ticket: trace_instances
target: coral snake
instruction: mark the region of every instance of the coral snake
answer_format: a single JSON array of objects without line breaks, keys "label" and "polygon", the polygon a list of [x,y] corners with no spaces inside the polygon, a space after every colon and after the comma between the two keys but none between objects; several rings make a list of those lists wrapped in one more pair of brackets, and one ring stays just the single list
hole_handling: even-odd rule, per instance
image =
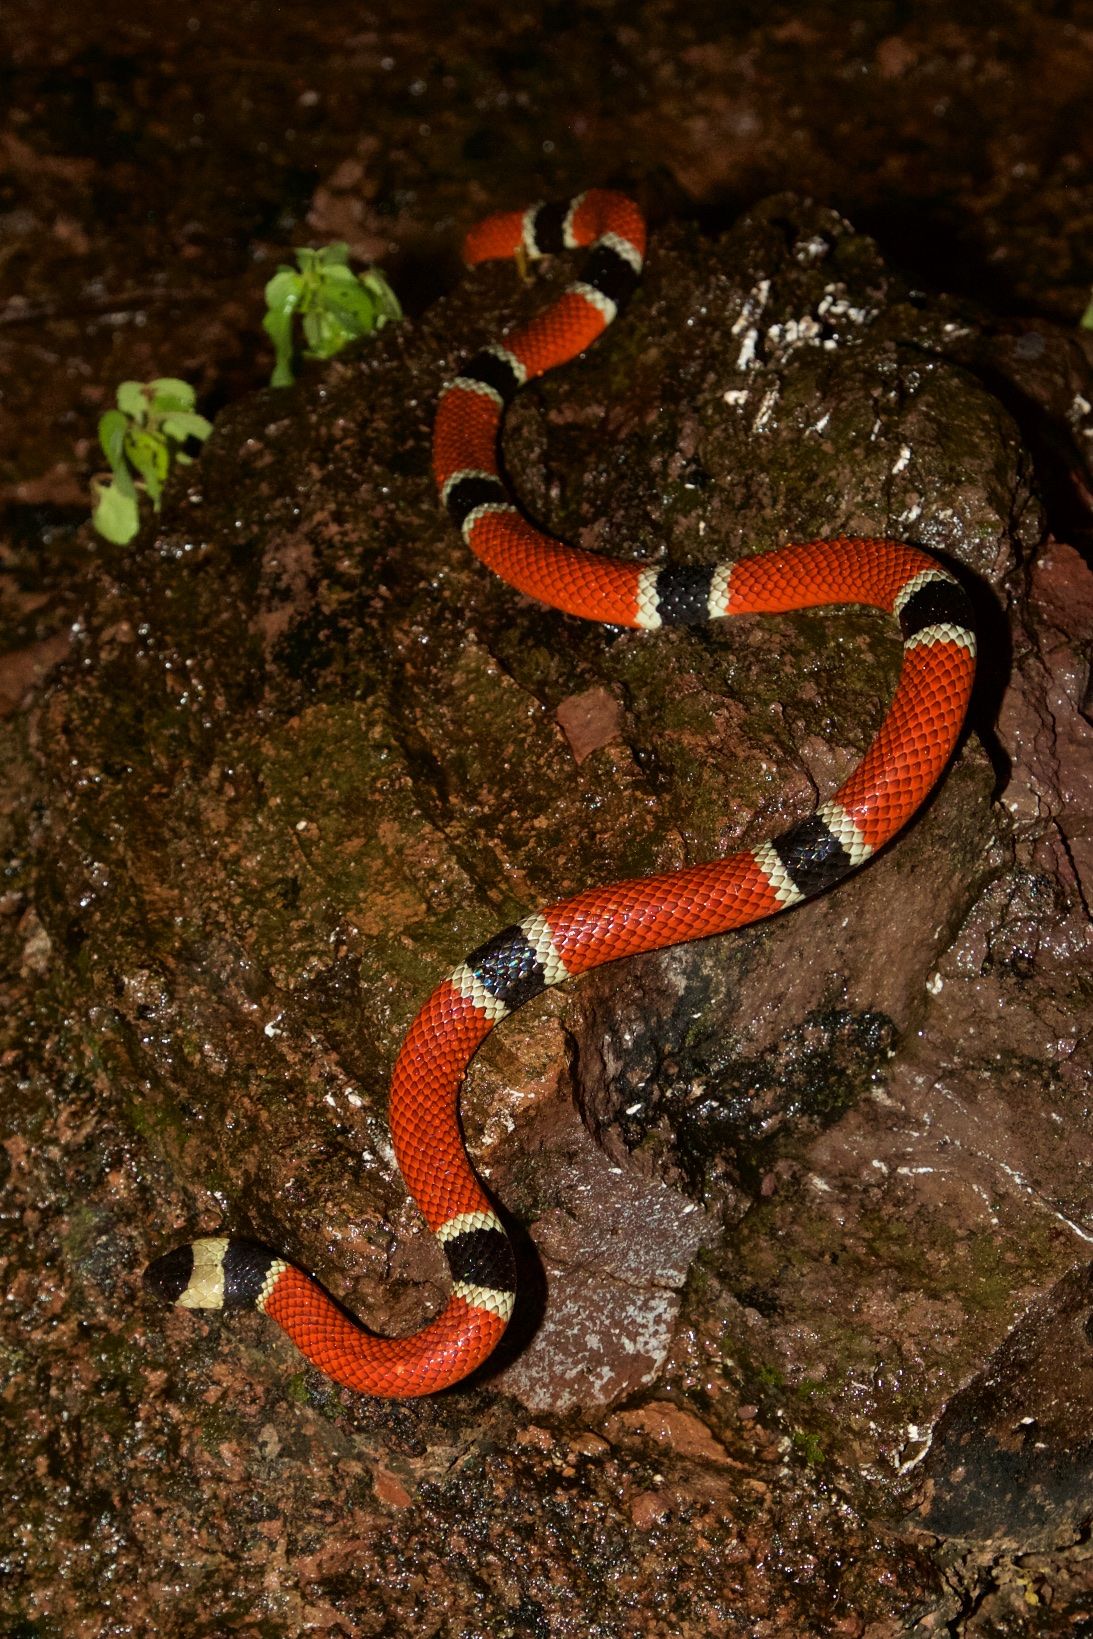
[{"label": "coral snake", "polygon": [[720,565],[640,564],[591,553],[547,536],[521,513],[499,468],[499,438],[506,406],[525,383],[584,352],[608,326],[639,280],[645,251],[645,223],[635,204],[619,194],[595,189],[567,203],[490,216],[467,235],[466,261],[539,256],[590,246],[578,280],[533,321],[477,353],[441,391],[433,439],[433,470],[442,501],[470,550],[512,587],[574,616],[648,631],[747,613],[793,611],[829,604],[865,604],[897,618],[903,637],[902,667],[891,707],[859,767],[817,811],[772,840],[713,862],[588,890],[546,906],[485,942],[437,986],[412,1023],[394,1068],[389,1111],[396,1156],[408,1187],[445,1252],[453,1283],[445,1308],[416,1335],[396,1339],[374,1336],[343,1311],[308,1274],[254,1243],[234,1238],[204,1238],[170,1252],[149,1265],[145,1280],[160,1297],[190,1308],[256,1307],[277,1321],[307,1359],[335,1381],[371,1395],[409,1397],[441,1390],[485,1362],[506,1329],[515,1298],[515,1268],[509,1241],[465,1154],[458,1119],[458,1097],[466,1066],[493,1026],[547,987],[606,962],[746,926],[826,889],[872,856],[909,820],[943,772],[962,726],[973,679],[975,644],[968,603],[958,583],[930,557],[896,540],[846,537],[798,544]]}]

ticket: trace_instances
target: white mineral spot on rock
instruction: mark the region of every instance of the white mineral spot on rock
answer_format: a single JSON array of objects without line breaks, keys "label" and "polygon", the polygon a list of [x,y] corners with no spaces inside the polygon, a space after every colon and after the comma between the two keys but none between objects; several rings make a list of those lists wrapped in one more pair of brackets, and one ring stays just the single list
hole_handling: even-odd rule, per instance
[{"label": "white mineral spot on rock", "polygon": [[737,363],[737,369],[744,370],[749,369],[755,360],[758,331],[753,328],[747,332],[742,343]]},{"label": "white mineral spot on rock", "polygon": [[777,384],[770,387],[764,396],[753,423],[753,431],[760,431],[769,420],[778,396],[779,390]]},{"label": "white mineral spot on rock", "polygon": [[803,263],[814,262],[821,259],[827,255],[830,248],[827,241],[817,235],[806,240],[799,242],[795,249],[796,260]]}]

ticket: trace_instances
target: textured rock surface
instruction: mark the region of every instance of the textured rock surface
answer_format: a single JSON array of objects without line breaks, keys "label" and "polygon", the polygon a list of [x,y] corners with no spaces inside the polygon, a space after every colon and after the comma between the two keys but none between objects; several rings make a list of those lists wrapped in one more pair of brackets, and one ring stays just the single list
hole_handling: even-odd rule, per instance
[{"label": "textured rock surface", "polygon": [[[526,1230],[526,1294],[506,1355],[483,1381],[429,1403],[379,1405],[330,1389],[254,1316],[228,1323],[148,1308],[138,1290],[142,1262],[181,1230],[242,1229],[296,1256],[379,1329],[413,1328],[442,1300],[441,1267],[394,1174],[383,1114],[386,1074],[415,1004],[468,947],[549,894],[755,842],[804,810],[862,754],[892,686],[899,644],[876,617],[842,611],[649,637],[587,628],[522,601],[469,561],[436,509],[427,472],[430,405],[453,362],[567,277],[483,270],[449,302],[290,394],[262,395],[227,412],[154,541],[100,562],[81,627],[27,725],[35,765],[12,761],[6,937],[21,956],[22,1012],[9,1042],[7,1411],[10,1424],[9,1609],[42,1632],[166,1632],[555,1634],[575,1607],[587,1634],[940,1632],[961,1611],[962,1562],[936,1553],[937,1536],[1054,1548],[1080,1540],[1086,1502],[1090,1120],[1087,1096],[1089,794],[1083,699],[1090,582],[1076,553],[1047,544],[1017,426],[969,366],[970,321],[910,303],[871,245],[833,215],[779,198],[713,245],[681,231],[660,234],[641,295],[607,344],[522,397],[511,415],[505,454],[531,510],[574,539],[700,559],[837,529],[911,534],[965,566],[991,650],[970,736],[938,797],[908,836],[835,894],[743,935],[621,965],[541,1000],[496,1033],[473,1068],[463,1106],[468,1139],[488,1181]],[[1038,1500],[1013,1501],[1030,1472]]]}]

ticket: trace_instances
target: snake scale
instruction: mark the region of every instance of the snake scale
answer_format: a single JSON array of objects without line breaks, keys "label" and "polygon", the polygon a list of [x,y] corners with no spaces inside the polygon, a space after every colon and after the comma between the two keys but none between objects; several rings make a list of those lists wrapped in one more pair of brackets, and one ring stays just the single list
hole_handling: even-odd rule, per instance
[{"label": "snake scale", "polygon": [[585,351],[612,321],[639,281],[646,247],[645,220],[628,197],[592,189],[569,202],[492,215],[469,232],[464,249],[467,263],[589,249],[578,280],[533,321],[477,353],[441,391],[433,438],[433,469],[441,500],[470,550],[509,585],[572,616],[647,631],[753,613],[794,611],[832,604],[868,605],[897,619],[903,638],[902,668],[889,711],[859,767],[814,813],[770,841],[711,863],[594,888],[548,905],[485,942],[436,987],[412,1023],[394,1067],[388,1111],[396,1156],[407,1185],[446,1254],[453,1284],[445,1308],[423,1330],[406,1338],[383,1338],[365,1331],[310,1275],[252,1241],[221,1237],[199,1239],[159,1257],[144,1274],[158,1296],[188,1308],[258,1308],[278,1323],[308,1360],[337,1382],[372,1395],[406,1397],[433,1393],[463,1378],[486,1360],[505,1331],[515,1300],[515,1266],[508,1238],[464,1153],[457,1101],[467,1064],[493,1026],[546,988],[610,961],[746,926],[822,892],[874,855],[914,814],[944,770],[963,724],[973,679],[975,647],[968,602],[957,581],[928,555],[894,540],[844,537],[800,544],[721,564],[635,563],[586,551],[547,536],[522,514],[500,470],[498,445],[506,406],[524,384]]}]

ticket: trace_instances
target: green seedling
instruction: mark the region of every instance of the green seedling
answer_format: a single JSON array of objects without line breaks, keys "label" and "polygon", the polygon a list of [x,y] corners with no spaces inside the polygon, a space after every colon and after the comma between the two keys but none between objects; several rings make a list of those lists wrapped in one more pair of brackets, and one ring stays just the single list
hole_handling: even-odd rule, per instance
[{"label": "green seedling", "polygon": [[126,544],[139,530],[139,497],[142,492],[150,496],[155,511],[159,510],[163,488],[172,463],[189,464],[192,459],[183,446],[192,439],[203,441],[211,431],[211,422],[194,411],[195,392],[186,382],[173,378],[159,378],[147,383],[122,382],[116,390],[117,408],[105,412],[98,425],[99,439],[112,471],[109,482],[93,478],[93,524],[97,532],[112,543]]},{"label": "green seedling", "polygon": [[373,268],[356,275],[348,265],[348,246],[342,242],[316,249],[296,249],[297,268],[282,264],[264,288],[268,310],[262,324],[275,345],[276,359],[270,385],[287,386],[294,381],[293,361],[295,348],[294,321],[298,313],[302,321],[305,357],[327,359],[338,353],[346,344],[403,316],[400,304],[381,273]]}]

